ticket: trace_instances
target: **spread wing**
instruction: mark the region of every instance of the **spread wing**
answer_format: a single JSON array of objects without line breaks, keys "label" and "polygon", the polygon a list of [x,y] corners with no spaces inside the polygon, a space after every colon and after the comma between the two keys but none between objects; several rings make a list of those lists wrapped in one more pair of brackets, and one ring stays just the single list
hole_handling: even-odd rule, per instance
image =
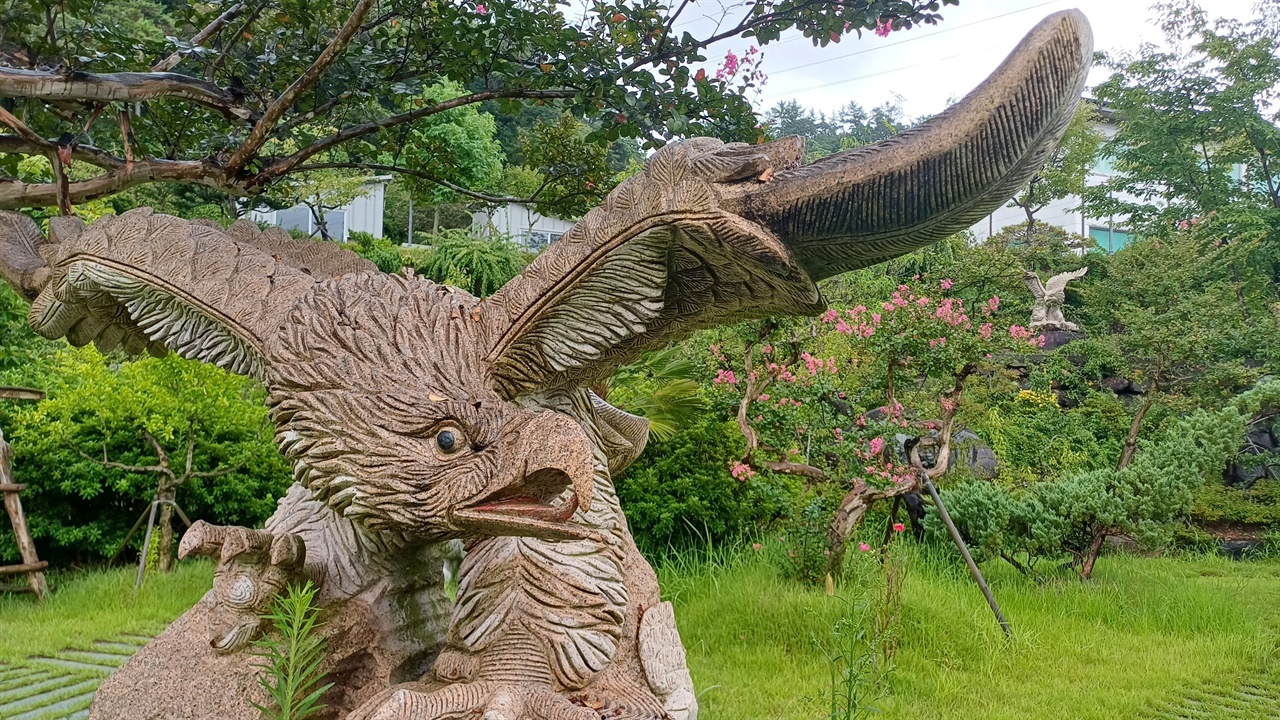
[{"label": "spread wing", "polygon": [[1061,296],[1064,291],[1067,284],[1072,280],[1078,279],[1087,273],[1088,268],[1086,267],[1074,271],[1060,274],[1050,278],[1046,284],[1045,289],[1045,294],[1055,294]]},{"label": "spread wing", "polygon": [[[52,339],[64,337],[75,347],[92,342],[105,352],[120,347],[132,354],[148,351],[159,356],[171,349],[186,357],[213,363],[238,373],[262,377],[263,360],[283,314],[325,274],[313,274],[299,260],[290,238],[266,237],[251,225],[237,224],[228,233],[212,223],[187,221],[139,208],[117,217],[107,216],[86,227],[78,218],[52,218],[48,240],[28,217],[15,213],[0,213],[0,274],[32,303],[28,320],[37,333]],[[327,251],[317,266],[326,271],[361,266]]]},{"label": "spread wing", "polygon": [[1044,300],[1046,296],[1046,290],[1039,278],[1037,273],[1030,271],[1025,271],[1023,277],[1023,282],[1036,300]]},{"label": "spread wing", "polygon": [[816,314],[826,307],[815,286],[818,280],[910,252],[966,228],[1002,204],[1021,187],[1056,147],[1077,105],[1092,57],[1092,39],[1087,20],[1077,11],[1065,11],[1042,21],[985,83],[949,111],[894,139],[801,166],[803,142],[793,138],[754,147],[700,138],[663,148],[650,159],[644,172],[619,186],[608,199],[480,308],[493,342],[488,358],[492,384],[509,397],[559,386],[587,385],[646,351],[678,340],[701,328],[775,314]]}]

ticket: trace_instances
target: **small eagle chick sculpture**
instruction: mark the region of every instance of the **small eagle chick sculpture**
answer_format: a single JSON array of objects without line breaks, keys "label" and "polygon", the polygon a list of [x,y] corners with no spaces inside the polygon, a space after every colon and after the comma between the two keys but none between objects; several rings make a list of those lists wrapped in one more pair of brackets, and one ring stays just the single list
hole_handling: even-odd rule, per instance
[{"label": "small eagle chick sculpture", "polygon": [[[984,85],[946,112],[892,140],[804,164],[800,137],[752,146],[699,137],[666,146],[498,293],[487,300],[407,274],[387,275],[347,251],[239,222],[227,228],[136,210],[86,226],[75,218],[51,219],[47,238],[24,215],[0,214],[0,273],[31,301],[30,325],[46,337],[134,353],[174,351],[263,381],[280,450],[293,464],[295,482],[263,530],[197,524],[184,537],[179,552],[216,558],[214,587],[206,597],[104,684],[93,705],[92,718],[250,718],[257,683],[245,646],[262,632],[259,617],[286,584],[306,578],[318,583],[328,639],[328,716],[365,720],[471,718],[490,720],[693,720],[697,703],[670,604],[660,601],[657,578],[632,541],[611,480],[643,451],[647,421],[612,408],[588,389],[620,365],[707,327],[777,314],[815,315],[826,309],[816,282],[915,250],[971,225],[1013,195],[1056,147],[1076,107],[1093,52],[1089,25],[1078,11],[1054,14],[1034,29]],[[441,567],[458,539],[466,542],[455,603],[446,596]]]}]

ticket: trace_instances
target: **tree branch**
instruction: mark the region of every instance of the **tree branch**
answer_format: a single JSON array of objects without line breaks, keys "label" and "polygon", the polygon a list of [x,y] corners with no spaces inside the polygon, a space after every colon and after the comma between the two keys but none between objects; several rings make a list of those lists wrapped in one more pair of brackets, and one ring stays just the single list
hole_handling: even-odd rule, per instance
[{"label": "tree branch", "polygon": [[[72,159],[106,169],[122,168],[125,164],[124,160],[92,145],[75,144],[72,151]],[[0,135],[0,153],[31,155],[43,155],[49,152],[48,148],[53,142],[45,140],[48,145],[29,141],[21,137],[13,135]]]},{"label": "tree branch", "polygon": [[88,455],[82,451],[76,450],[81,456],[88,460],[110,468],[124,470],[130,472],[152,474],[162,474],[166,472],[165,468],[158,466],[137,466],[129,465],[107,460],[106,448],[104,444],[104,459],[100,460]]},{"label": "tree branch", "polygon": [[422,179],[442,186],[460,194],[486,202],[497,203],[525,203],[533,201],[537,197],[525,198],[491,195],[471,190],[448,181],[437,178],[429,174],[397,166],[368,163],[342,163],[319,163],[303,165],[293,168],[292,172],[296,173],[324,169],[354,169],[398,173]]},{"label": "tree branch", "polygon": [[33,145],[39,147],[42,154],[56,151],[56,145],[33,131],[23,122],[0,105],[0,122],[11,128],[20,138]]},{"label": "tree branch", "polygon": [[[160,181],[180,182],[204,185],[235,195],[246,196],[250,194],[242,185],[227,180],[220,167],[205,161],[148,160],[134,163],[131,169],[122,166],[102,175],[87,180],[70,183],[67,189],[67,196],[71,204],[79,204],[111,195],[134,186]],[[58,189],[52,183],[25,183],[0,179],[0,210],[15,210],[30,207],[50,207],[58,204]]]},{"label": "tree branch", "polygon": [[311,66],[267,107],[245,140],[228,161],[227,172],[236,174],[262,148],[270,134],[288,110],[305,91],[321,79],[330,66],[336,61],[353,39],[376,0],[359,0],[345,23]]},{"label": "tree branch", "polygon": [[[190,39],[190,45],[194,47],[201,45],[219,31],[232,19],[241,13],[247,6],[243,3],[238,3],[216,18],[202,30]],[[152,66],[151,72],[167,72],[180,63],[191,50],[179,50]]]},{"label": "tree branch", "polygon": [[262,171],[254,181],[259,184],[292,172],[298,166],[318,154],[350,140],[446,111],[454,108],[495,99],[511,98],[534,99],[561,99],[573,97],[577,91],[565,90],[502,89],[475,93],[367,123],[350,127],[300,150],[292,155],[278,159]]},{"label": "tree branch", "polygon": [[215,84],[184,75],[169,72],[149,73],[128,72],[95,74],[78,71],[43,71],[0,67],[0,97],[31,98],[46,102],[59,100],[93,102],[136,102],[168,97],[187,100],[219,112],[231,120],[254,120],[255,114],[243,105],[242,100]]},{"label": "tree branch", "polygon": [[234,33],[206,69],[205,76],[208,81],[212,82],[234,46],[258,18],[269,3],[269,0],[262,0]]}]

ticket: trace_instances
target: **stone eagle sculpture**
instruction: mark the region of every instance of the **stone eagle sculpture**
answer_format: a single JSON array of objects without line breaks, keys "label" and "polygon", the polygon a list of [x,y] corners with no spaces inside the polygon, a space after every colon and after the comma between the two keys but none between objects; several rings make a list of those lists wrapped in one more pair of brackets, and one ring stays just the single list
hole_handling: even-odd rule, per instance
[{"label": "stone eagle sculpture", "polygon": [[1062,307],[1065,302],[1065,287],[1070,281],[1084,276],[1089,269],[1085,267],[1078,270],[1059,274],[1050,278],[1046,283],[1042,284],[1037,273],[1030,271],[1024,271],[1023,282],[1035,298],[1029,326],[1031,330],[1056,330],[1074,332],[1080,330],[1077,325],[1066,320],[1063,315]]},{"label": "stone eagle sculpture", "polygon": [[[409,274],[388,275],[347,251],[238,222],[228,228],[137,210],[86,225],[73,218],[53,218],[46,237],[23,215],[0,213],[0,273],[31,302],[30,323],[43,336],[131,352],[173,352],[258,378],[265,385],[279,449],[293,464],[295,482],[263,530],[196,524],[181,541],[180,554],[204,554],[216,560],[214,587],[204,599],[105,682],[94,703],[91,718],[254,718],[255,669],[245,645],[262,631],[257,618],[286,583],[307,578],[318,584],[327,623],[328,716],[365,720],[471,718],[498,720],[693,720],[698,706],[670,604],[661,601],[655,574],[632,540],[611,479],[643,452],[648,422],[605,404],[588,389],[620,365],[711,326],[778,314],[817,315],[826,308],[817,281],[908,253],[970,226],[1012,196],[1053,151],[1077,105],[1092,56],[1092,36],[1083,14],[1068,10],[1041,22],[983,85],[951,109],[892,140],[803,164],[804,141],[793,137],[754,146],[695,137],[663,148],[498,293],[486,300]],[[441,568],[456,539],[466,540],[455,603],[447,597]]]}]

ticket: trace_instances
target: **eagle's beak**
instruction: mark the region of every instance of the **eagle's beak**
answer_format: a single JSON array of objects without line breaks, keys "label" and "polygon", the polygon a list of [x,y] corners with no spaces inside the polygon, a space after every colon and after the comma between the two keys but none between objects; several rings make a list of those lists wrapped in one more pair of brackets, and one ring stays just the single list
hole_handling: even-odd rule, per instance
[{"label": "eagle's beak", "polygon": [[596,468],[591,444],[581,426],[567,416],[552,412],[539,412],[513,421],[503,431],[505,439],[494,480],[477,497],[450,512],[450,523],[467,535],[530,536],[553,540],[583,539],[594,536],[594,530],[571,520],[579,510],[590,511]]}]

